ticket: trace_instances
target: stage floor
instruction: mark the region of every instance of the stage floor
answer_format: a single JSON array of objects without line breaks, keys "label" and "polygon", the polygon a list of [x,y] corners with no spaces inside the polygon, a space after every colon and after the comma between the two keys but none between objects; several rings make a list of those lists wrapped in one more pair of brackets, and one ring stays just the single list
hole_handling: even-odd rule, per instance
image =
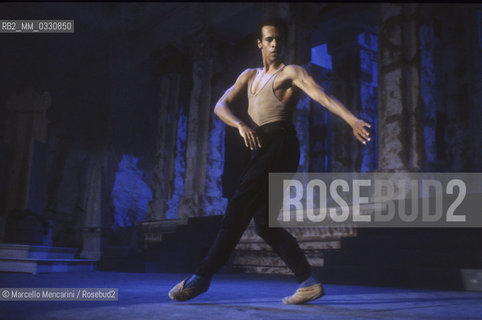
[{"label": "stage floor", "polygon": [[326,296],[303,306],[290,306],[282,304],[281,299],[291,294],[298,288],[294,278],[288,276],[221,274],[215,275],[209,291],[187,302],[173,302],[166,296],[171,287],[184,278],[183,274],[93,272],[77,273],[56,273],[33,275],[28,274],[0,273],[0,287],[5,288],[25,287],[32,288],[118,288],[119,300],[115,302],[81,301],[54,301],[0,302],[0,319],[33,319],[37,320],[50,319],[66,320],[71,319],[97,319],[101,320],[120,319],[191,319],[195,320],[280,319],[346,319],[350,320],[359,319],[482,319],[482,293],[388,288],[378,287],[335,285],[325,285]]}]

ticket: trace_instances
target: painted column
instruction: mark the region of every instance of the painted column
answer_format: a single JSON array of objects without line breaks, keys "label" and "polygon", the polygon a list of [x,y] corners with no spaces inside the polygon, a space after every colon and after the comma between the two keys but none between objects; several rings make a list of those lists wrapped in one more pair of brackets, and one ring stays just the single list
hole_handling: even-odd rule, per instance
[{"label": "painted column", "polygon": [[418,27],[416,16],[416,5],[394,4],[381,4],[380,11],[378,49],[378,140],[378,169],[382,171],[418,171],[422,169],[424,156],[423,143],[423,111],[420,93],[420,72],[419,68],[420,62]]},{"label": "painted column", "polygon": [[166,74],[161,76],[160,87],[160,104],[158,114],[158,134],[156,150],[156,154],[157,164],[154,170],[153,199],[149,204],[148,215],[148,220],[157,220],[166,218],[166,211],[169,209],[167,205],[168,200],[172,198],[175,185],[175,173],[176,145],[178,134],[177,130],[180,106],[179,101],[181,77],[179,73]]},{"label": "painted column", "polygon": [[[7,183],[4,188],[4,194],[0,195],[0,243],[4,238],[6,216],[14,209],[22,210],[29,209],[38,214],[43,214],[43,186],[46,173],[45,162],[44,146],[47,141],[47,130],[48,124],[46,113],[51,104],[50,93],[46,92],[39,94],[31,88],[22,93],[11,95],[7,101],[7,107],[9,111],[9,116],[5,123],[4,141],[9,151],[6,161],[7,170],[5,175]],[[34,164],[38,168],[33,168]],[[32,171],[34,176],[32,180]]]},{"label": "painted column", "polygon": [[[20,94],[13,94],[7,101],[9,112],[9,117],[6,122],[5,143],[10,146],[11,153],[8,163],[7,184],[6,193],[2,210],[2,215],[8,214],[12,209],[28,209],[30,205],[29,200],[31,192],[36,190],[30,190],[35,141],[42,143],[46,143],[47,137],[47,128],[48,124],[46,113],[51,104],[51,100],[50,93],[46,92],[39,94],[32,89],[30,89]],[[39,214],[42,212],[34,212]]]},{"label": "painted column", "polygon": [[211,115],[211,106],[212,102],[211,91],[211,84],[213,73],[213,67],[214,59],[211,55],[210,40],[205,33],[200,35],[191,35],[193,46],[191,47],[193,60],[192,67],[192,89],[190,93],[189,114],[187,122],[186,168],[184,182],[184,194],[180,199],[178,211],[178,217],[183,218],[194,217],[202,215],[203,197],[205,192],[206,182],[206,174],[207,156],[209,140],[209,130]]}]

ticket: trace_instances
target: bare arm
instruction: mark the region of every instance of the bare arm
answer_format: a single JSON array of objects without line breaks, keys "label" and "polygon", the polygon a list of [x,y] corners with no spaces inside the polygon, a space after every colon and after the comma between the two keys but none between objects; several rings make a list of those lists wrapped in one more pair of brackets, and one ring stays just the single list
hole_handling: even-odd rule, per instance
[{"label": "bare arm", "polygon": [[261,148],[261,144],[256,133],[233,114],[229,106],[235,100],[239,98],[242,94],[246,94],[248,81],[253,72],[254,71],[248,69],[241,74],[236,81],[235,84],[226,91],[216,104],[214,112],[223,122],[232,127],[236,127],[243,138],[245,143],[245,146],[250,148],[251,150]]},{"label": "bare arm", "polygon": [[357,118],[340,102],[335,98],[327,94],[322,87],[317,84],[304,68],[297,66],[289,66],[291,67],[287,70],[294,85],[304,91],[308,96],[322,105],[330,111],[340,117],[352,127],[355,138],[364,144],[368,141],[370,141],[369,132],[364,127],[371,127],[369,124]]}]

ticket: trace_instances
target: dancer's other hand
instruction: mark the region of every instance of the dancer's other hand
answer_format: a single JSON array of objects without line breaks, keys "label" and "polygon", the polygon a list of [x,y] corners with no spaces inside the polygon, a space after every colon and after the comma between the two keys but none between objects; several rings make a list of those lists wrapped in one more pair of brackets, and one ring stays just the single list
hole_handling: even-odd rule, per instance
[{"label": "dancer's other hand", "polygon": [[261,143],[259,137],[255,131],[243,123],[241,122],[237,124],[237,126],[239,133],[244,140],[246,148],[247,147],[251,149],[249,150],[255,150],[261,148]]}]

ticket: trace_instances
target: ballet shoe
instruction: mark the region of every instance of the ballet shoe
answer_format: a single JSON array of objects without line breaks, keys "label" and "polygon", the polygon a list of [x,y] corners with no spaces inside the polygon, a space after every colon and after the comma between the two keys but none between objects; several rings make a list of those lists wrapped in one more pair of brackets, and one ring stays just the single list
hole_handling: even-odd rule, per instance
[{"label": "ballet shoe", "polygon": [[283,298],[282,302],[285,304],[295,304],[293,305],[303,304],[307,302],[312,301],[321,297],[324,295],[324,289],[321,283],[302,288],[297,289],[293,295]]},{"label": "ballet shoe", "polygon": [[169,291],[168,295],[172,300],[177,301],[184,301],[189,300],[207,291],[209,287],[209,282],[207,285],[194,287],[189,287],[187,288],[185,287],[186,281],[190,278],[188,277],[176,285]]}]

